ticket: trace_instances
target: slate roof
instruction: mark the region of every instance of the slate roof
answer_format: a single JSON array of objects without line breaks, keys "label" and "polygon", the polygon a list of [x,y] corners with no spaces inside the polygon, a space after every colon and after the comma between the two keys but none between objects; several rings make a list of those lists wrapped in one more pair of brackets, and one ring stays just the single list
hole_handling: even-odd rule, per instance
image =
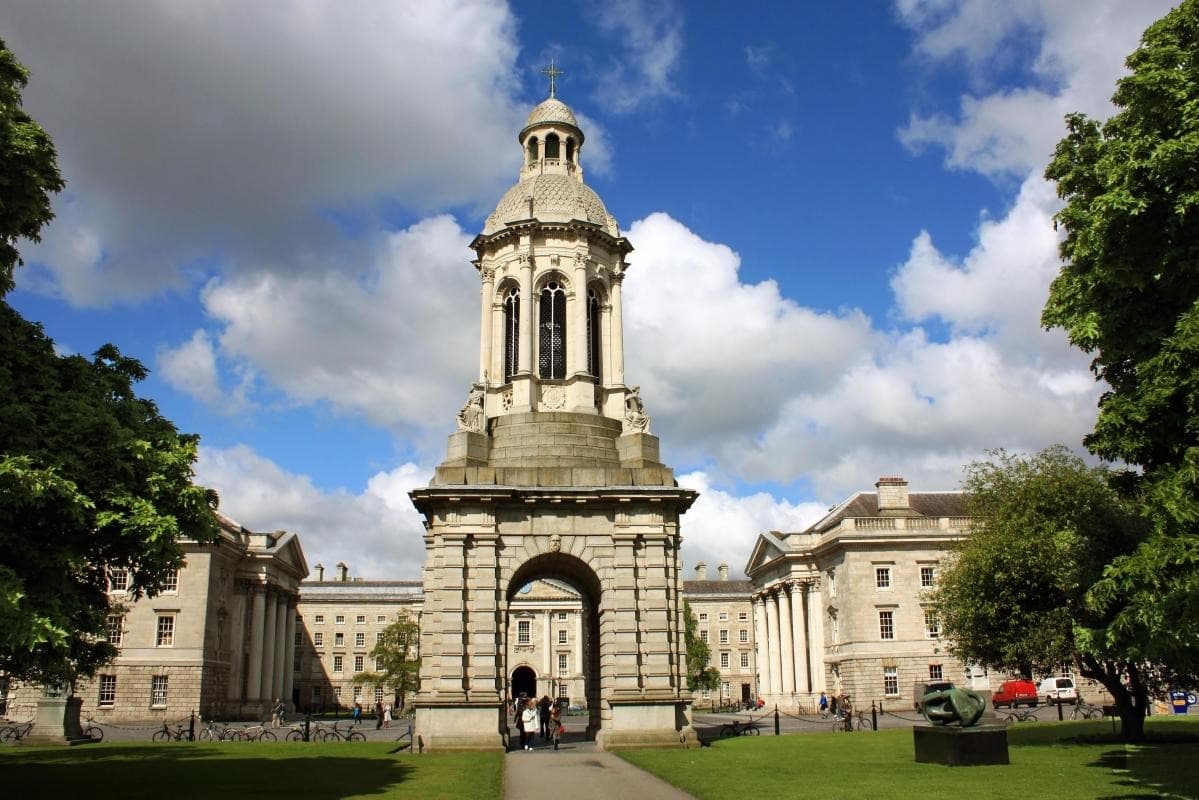
[{"label": "slate roof", "polygon": [[692,595],[751,594],[753,590],[751,580],[692,580],[684,581],[683,588],[684,594]]},{"label": "slate roof", "polygon": [[859,492],[818,522],[804,532],[814,532],[827,530],[837,525],[845,518],[914,517],[961,517],[968,516],[965,494],[959,491],[945,491],[941,492],[908,492],[909,508],[879,511],[877,492]]}]

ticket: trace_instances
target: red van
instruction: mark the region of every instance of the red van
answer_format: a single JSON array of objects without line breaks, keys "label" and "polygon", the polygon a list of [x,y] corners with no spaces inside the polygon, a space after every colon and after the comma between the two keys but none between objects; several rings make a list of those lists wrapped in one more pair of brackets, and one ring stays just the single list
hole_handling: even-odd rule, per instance
[{"label": "red van", "polygon": [[992,699],[992,704],[995,709],[1004,706],[1014,708],[1022,703],[1034,708],[1038,701],[1037,686],[1030,680],[1014,679],[1003,682],[993,694]]}]

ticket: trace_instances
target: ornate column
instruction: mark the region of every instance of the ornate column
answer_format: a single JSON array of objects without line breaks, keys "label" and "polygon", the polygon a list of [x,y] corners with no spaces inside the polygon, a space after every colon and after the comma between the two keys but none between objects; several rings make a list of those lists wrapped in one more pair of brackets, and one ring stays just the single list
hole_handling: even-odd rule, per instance
[{"label": "ornate column", "polygon": [[796,690],[810,693],[812,689],[807,634],[807,616],[806,612],[807,594],[806,589],[802,584],[794,583],[789,586],[792,606],[792,613]]},{"label": "ornate column", "polygon": [[264,599],[264,615],[263,642],[261,650],[262,668],[260,682],[257,687],[258,698],[270,701],[274,678],[275,626],[277,617],[269,597]]},{"label": "ornate column", "polygon": [[290,595],[286,604],[286,627],[285,648],[283,670],[283,685],[281,695],[284,703],[294,710],[294,706],[290,705],[292,700],[295,670],[294,671],[295,651],[297,596]]},{"label": "ornate column", "polygon": [[[280,699],[286,703],[291,698],[283,696],[284,675],[290,671],[290,664],[284,664],[287,648],[288,612],[288,595],[280,593],[276,601],[275,644],[273,654],[268,653],[274,664],[271,689],[272,699]],[[294,616],[292,626],[294,630]]]},{"label": "ornate column", "polygon": [[480,264],[480,276],[482,280],[481,292],[480,343],[480,357],[478,381],[487,382],[492,359],[492,310],[494,298],[494,287],[495,269]]},{"label": "ornate column", "polygon": [[611,349],[611,385],[619,386],[624,385],[625,378],[624,371],[622,310],[621,289],[624,275],[623,270],[623,264],[613,272],[611,282],[612,330],[610,335]]},{"label": "ornate column", "polygon": [[263,671],[264,637],[266,602],[266,587],[262,585],[253,585],[250,590],[252,595],[251,626],[249,648],[249,666],[246,684],[246,700],[261,697],[260,688]]},{"label": "ornate column", "polygon": [[759,695],[768,693],[771,682],[771,675],[769,655],[765,599],[763,595],[758,595],[753,598],[753,609],[755,625],[755,640],[758,683],[756,690]]},{"label": "ornate column", "polygon": [[537,317],[533,293],[533,261],[530,254],[522,253],[519,258],[520,313],[519,342],[519,361],[517,373],[530,375],[536,372],[533,362],[533,335]]},{"label": "ornate column", "polygon": [[825,612],[821,598],[820,582],[818,578],[808,583],[807,599],[809,612],[808,617],[811,622],[811,641],[810,648],[812,663],[813,682],[812,691],[817,692],[826,690],[824,661],[825,649],[824,620]]},{"label": "ornate column", "polygon": [[769,690],[771,694],[777,696],[781,691],[781,661],[779,647],[778,616],[778,601],[777,594],[773,591],[767,593],[765,600],[767,623],[768,658],[770,678]]},{"label": "ornate column", "polygon": [[777,597],[779,608],[779,649],[781,669],[781,689],[784,695],[793,695],[795,690],[794,648],[792,642],[792,621],[789,585],[785,583],[779,586]]},{"label": "ornate column", "polygon": [[587,299],[587,274],[586,269],[589,259],[586,253],[575,253],[569,312],[568,344],[567,351],[567,376],[587,374],[587,326],[586,321]]}]

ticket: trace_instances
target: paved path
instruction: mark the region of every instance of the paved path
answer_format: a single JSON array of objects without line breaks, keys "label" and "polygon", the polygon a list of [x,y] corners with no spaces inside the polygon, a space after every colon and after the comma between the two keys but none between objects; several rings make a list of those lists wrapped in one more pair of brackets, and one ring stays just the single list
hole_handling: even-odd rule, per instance
[{"label": "paved path", "polygon": [[551,795],[578,800],[695,800],[691,796],[613,754],[597,749],[593,742],[562,743],[558,752],[551,746],[540,746],[531,751],[515,750],[507,753],[505,765],[505,800],[527,800],[548,790]]}]

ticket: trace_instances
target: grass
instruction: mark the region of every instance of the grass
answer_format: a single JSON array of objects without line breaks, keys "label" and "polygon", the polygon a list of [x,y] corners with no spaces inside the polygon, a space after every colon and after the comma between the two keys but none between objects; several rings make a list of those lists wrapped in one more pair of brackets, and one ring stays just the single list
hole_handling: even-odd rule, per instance
[{"label": "grass", "polygon": [[180,743],[152,744],[125,742],[64,748],[0,747],[0,779],[5,797],[32,798],[86,797],[90,800],[154,798],[289,798],[417,798],[433,800],[495,799],[502,795],[503,755],[498,753],[456,753],[415,755],[395,752],[395,743],[357,743],[349,747],[343,743]]},{"label": "grass", "polygon": [[628,761],[655,774],[700,799],[771,797],[871,800],[906,797],[984,800],[1027,800],[1044,796],[1060,800],[1140,800],[1150,798],[1199,798],[1199,774],[1191,766],[1199,748],[1199,720],[1149,720],[1150,741],[1131,747],[1114,741],[1110,721],[1027,724],[1009,728],[1010,766],[951,767],[915,763],[911,730],[899,729],[869,733],[747,737],[719,740],[708,749],[633,751],[619,753]]}]

